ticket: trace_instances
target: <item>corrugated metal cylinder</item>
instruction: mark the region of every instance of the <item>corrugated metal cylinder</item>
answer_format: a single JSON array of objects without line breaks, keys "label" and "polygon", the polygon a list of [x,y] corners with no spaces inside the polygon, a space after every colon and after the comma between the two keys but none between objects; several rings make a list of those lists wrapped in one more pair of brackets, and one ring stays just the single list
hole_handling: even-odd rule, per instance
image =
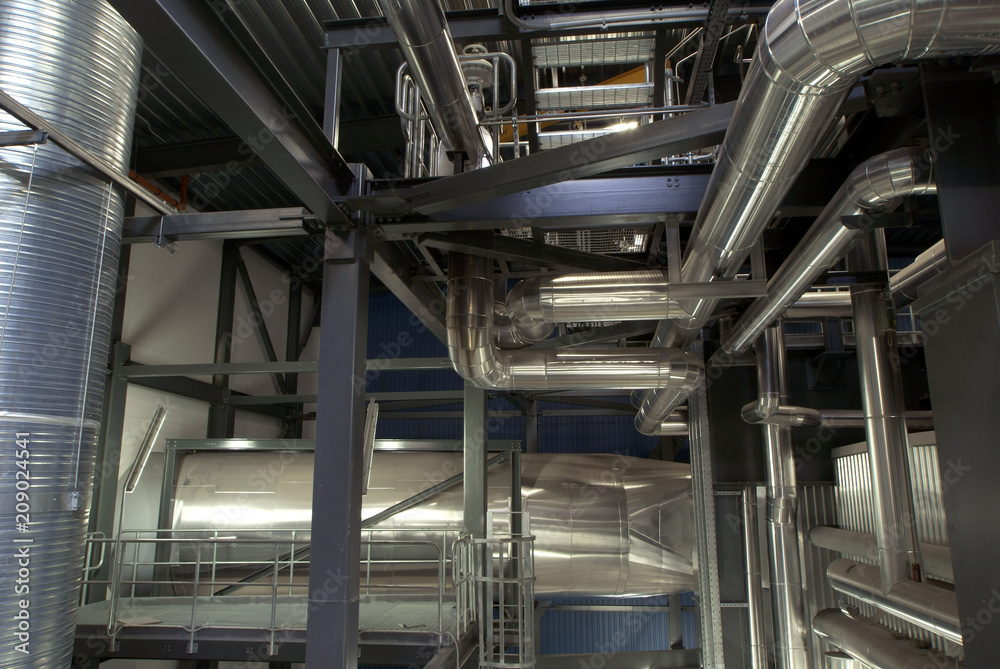
[{"label": "corrugated metal cylinder", "polygon": [[[64,667],[70,665],[83,549],[109,340],[124,199],[94,173],[51,143],[39,147],[0,147],[0,484],[0,545],[5,553],[0,565],[5,590],[0,597],[0,667]],[[96,156],[124,172],[131,143],[141,45],[133,30],[102,0],[3,0],[0,4],[0,88],[68,134]],[[25,130],[20,122],[0,114],[0,131]],[[29,588],[22,593],[14,588],[18,578]],[[18,500],[16,492],[29,493]]]}]

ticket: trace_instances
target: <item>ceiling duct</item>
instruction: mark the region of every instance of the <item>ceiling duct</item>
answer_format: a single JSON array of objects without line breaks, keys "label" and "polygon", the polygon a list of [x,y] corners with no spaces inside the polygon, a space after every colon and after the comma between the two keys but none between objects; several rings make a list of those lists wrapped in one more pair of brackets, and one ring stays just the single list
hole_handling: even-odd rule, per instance
[{"label": "ceiling duct", "polygon": [[[3,626],[0,667],[69,667],[71,663],[85,539],[110,338],[124,200],[106,179],[51,143],[32,146],[7,146],[0,149],[0,346],[0,474],[5,482],[0,538],[7,551],[0,567],[5,588],[0,603]],[[104,0],[5,0],[0,3],[0,88],[121,174],[128,168],[142,46],[138,36]],[[0,131],[23,131],[25,126],[3,113]]]},{"label": "ceiling duct", "polygon": [[[682,268],[682,277],[687,283],[734,277],[831,123],[842,102],[863,71],[898,60],[1000,53],[1000,0],[925,0],[878,2],[859,0],[779,0],[770,10],[735,111],[695,223]],[[654,345],[685,349],[711,317],[717,300],[697,300],[688,310],[690,319],[663,322],[654,339]],[[646,395],[635,422],[640,432],[652,434],[664,416],[686,398],[686,393],[673,388],[656,390]]]}]

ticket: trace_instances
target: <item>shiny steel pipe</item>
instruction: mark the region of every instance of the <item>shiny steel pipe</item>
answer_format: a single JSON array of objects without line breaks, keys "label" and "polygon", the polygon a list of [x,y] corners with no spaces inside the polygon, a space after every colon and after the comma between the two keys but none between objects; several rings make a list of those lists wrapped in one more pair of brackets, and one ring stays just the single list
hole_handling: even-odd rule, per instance
[{"label": "shiny steel pipe", "polygon": [[749,644],[752,669],[768,669],[763,612],[763,598],[758,534],[759,530],[756,491],[755,486],[749,486],[743,489],[743,529],[748,599]]},{"label": "shiny steel pipe", "polygon": [[565,389],[585,388],[614,389],[677,387],[692,389],[704,378],[704,362],[691,353],[669,349],[585,349],[570,348],[508,351],[497,348],[493,330],[494,317],[492,260],[483,257],[452,253],[449,258],[449,272],[446,320],[449,355],[455,369],[465,379],[482,388],[514,390]]},{"label": "shiny steel pipe", "polygon": [[[828,269],[865,230],[845,227],[842,222],[843,216],[857,216],[876,209],[890,206],[901,198],[911,195],[935,192],[928,170],[918,149],[898,149],[876,156],[856,168],[840,188],[802,240],[768,282],[767,296],[754,301],[722,342],[722,349],[728,353],[740,352],[750,347],[764,329],[795,304],[822,273]],[[835,293],[838,306],[844,306],[841,301],[848,293]],[[811,296],[808,300],[833,300]]]},{"label": "shiny steel pipe", "polygon": [[478,167],[483,156],[490,154],[490,148],[485,141],[478,125],[478,118],[469,95],[465,80],[443,9],[437,0],[378,0],[378,4],[394,33],[439,137],[449,151],[465,151],[471,167]]},{"label": "shiny steel pipe", "polygon": [[797,320],[820,319],[828,317],[850,317],[852,313],[849,291],[828,291],[826,292],[807,292],[801,295],[789,309],[780,315],[784,320]]},{"label": "shiny steel pipe", "polygon": [[[887,287],[868,284],[850,288],[854,310],[854,323],[872,486],[872,492],[881,571],[881,582],[886,590],[898,583],[913,578],[919,580],[920,559],[909,470],[907,432],[898,355],[895,342],[894,312]],[[859,241],[848,257],[849,265],[854,270],[885,271],[887,266],[884,233],[881,229],[871,232]]]},{"label": "shiny steel pipe", "polygon": [[961,622],[959,617],[957,597],[954,591],[928,584],[911,581],[902,581],[886,589],[878,567],[842,558],[832,562],[827,568],[827,575],[831,585],[835,591],[863,602],[958,644],[962,644]]},{"label": "shiny steel pipe", "polygon": [[[820,421],[826,427],[835,429],[848,428],[864,428],[866,424],[865,412],[861,410],[820,410]],[[934,429],[933,412],[929,411],[909,411],[905,414],[906,427],[908,431],[930,430]]]},{"label": "shiny steel pipe", "polygon": [[657,436],[688,436],[689,432],[689,427],[687,409],[675,411],[663,421],[662,421],[656,433]]},{"label": "shiny steel pipe", "polygon": [[898,310],[908,306],[917,296],[917,289],[929,280],[943,272],[951,266],[951,262],[947,254],[944,240],[943,239],[919,255],[910,265],[896,273],[890,280],[890,287],[894,306]]},{"label": "shiny steel pipe", "polygon": [[[697,216],[682,268],[684,282],[701,282],[734,277],[833,120],[837,110],[862,73],[876,66],[901,60],[1000,53],[1000,0],[778,0],[769,12],[731,122]],[[663,321],[654,339],[653,345],[684,349],[696,338],[699,330],[710,319],[716,300],[701,300],[685,310],[692,316],[682,321]],[[636,429],[648,435],[686,396],[681,390],[663,389],[648,393],[636,418]]]},{"label": "shiny steel pipe", "polygon": [[[866,558],[874,561],[878,559],[878,547],[875,535],[866,533],[850,531],[835,527],[815,526],[809,532],[809,539],[813,545],[842,553]],[[926,576],[947,582],[954,582],[954,577],[950,547],[926,543],[920,543],[923,572]]]},{"label": "shiny steel pipe", "polygon": [[852,618],[837,609],[823,609],[813,618],[813,630],[817,637],[843,651],[872,669],[927,669],[931,667],[948,667],[956,665],[954,659],[929,649],[919,648],[911,639],[903,638],[882,626]]},{"label": "shiny steel pipe", "polygon": [[[767,534],[776,666],[780,669],[800,669],[808,666],[808,626],[805,613],[797,522],[797,485],[793,446],[790,428],[766,424],[763,428],[767,476],[766,500],[767,504]],[[757,365],[759,393],[764,403],[787,404],[787,373],[782,329],[780,325],[769,327],[757,345]]]},{"label": "shiny steel pipe", "polygon": [[[70,667],[73,649],[77,608],[114,299],[124,200],[103,178],[52,143],[36,146],[0,147],[0,421],[0,469],[4,501],[0,514],[0,541],[7,552],[0,566],[4,588],[0,601],[0,667]],[[125,173],[130,150],[142,47],[137,35],[104,0],[5,0],[0,3],[0,89],[36,113],[120,173]],[[24,126],[3,113],[0,131],[25,130]],[[17,638],[22,619],[31,641]],[[15,592],[15,582],[20,578],[29,591]],[[16,491],[27,493],[27,499],[15,499]]]}]

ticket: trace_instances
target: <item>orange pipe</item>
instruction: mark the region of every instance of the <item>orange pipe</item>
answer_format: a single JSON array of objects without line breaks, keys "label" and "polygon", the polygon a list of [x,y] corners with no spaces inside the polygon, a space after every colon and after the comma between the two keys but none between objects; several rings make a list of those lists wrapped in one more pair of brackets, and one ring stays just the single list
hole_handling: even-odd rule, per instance
[{"label": "orange pipe", "polygon": [[[129,177],[154,195],[160,198],[165,202],[178,210],[182,209],[181,203],[168,195],[162,190],[134,171],[129,169]],[[186,207],[186,192],[182,192],[182,198],[183,206]],[[182,188],[186,191],[185,183],[182,179]]]}]

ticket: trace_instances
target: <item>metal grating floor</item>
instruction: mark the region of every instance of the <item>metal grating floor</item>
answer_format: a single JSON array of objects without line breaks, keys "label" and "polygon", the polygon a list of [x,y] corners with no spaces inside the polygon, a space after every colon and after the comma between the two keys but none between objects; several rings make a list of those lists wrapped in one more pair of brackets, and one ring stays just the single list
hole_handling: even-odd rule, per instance
[{"label": "metal grating floor", "polygon": [[590,38],[546,43],[534,43],[532,49],[534,66],[539,68],[560,67],[572,67],[607,64],[642,63],[652,59],[654,44],[653,37],[638,36],[624,37],[607,36],[603,39]]},{"label": "metal grating floor", "polygon": [[[589,229],[544,231],[543,236],[543,243],[586,252],[602,254],[647,253],[652,228],[646,227],[626,228]],[[501,230],[503,235],[525,239],[532,239],[532,230],[528,228],[514,228]]]},{"label": "metal grating floor", "polygon": [[587,86],[539,89],[536,93],[536,109],[543,110],[571,109],[575,110],[630,106],[635,107],[648,106],[652,104],[653,94],[653,83],[641,83],[639,84],[619,84],[599,86]]}]

